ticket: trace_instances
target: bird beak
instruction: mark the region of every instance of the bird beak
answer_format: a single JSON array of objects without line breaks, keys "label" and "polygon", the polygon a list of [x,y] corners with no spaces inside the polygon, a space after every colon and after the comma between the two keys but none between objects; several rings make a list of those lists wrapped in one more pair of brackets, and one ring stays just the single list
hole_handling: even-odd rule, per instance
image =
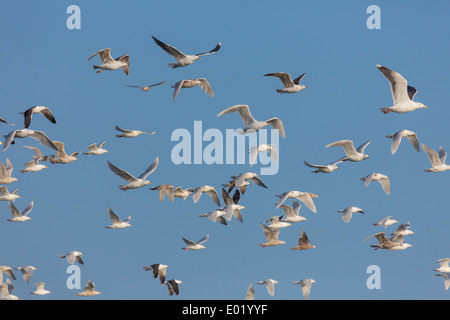
[{"label": "bird beak", "polygon": [[425,106],[423,107],[427,109],[429,107]]}]

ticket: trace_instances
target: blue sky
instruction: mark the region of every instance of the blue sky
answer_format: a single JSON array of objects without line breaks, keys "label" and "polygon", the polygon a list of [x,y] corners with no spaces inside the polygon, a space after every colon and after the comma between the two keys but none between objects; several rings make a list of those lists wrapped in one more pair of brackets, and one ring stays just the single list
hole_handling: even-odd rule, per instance
[{"label": "blue sky", "polygon": [[[19,179],[8,186],[9,190],[20,189],[15,205],[22,211],[33,199],[32,221],[12,224],[7,202],[0,203],[0,264],[15,267],[31,264],[38,269],[27,285],[16,270],[15,294],[23,299],[80,299],[66,285],[68,264],[57,256],[72,250],[84,252],[85,265],[81,267],[82,287],[90,278],[102,294],[91,299],[188,299],[243,300],[248,284],[253,283],[256,299],[303,300],[299,286],[291,282],[309,277],[316,280],[309,299],[449,299],[442,278],[434,276],[435,261],[449,256],[448,172],[433,174],[422,171],[431,165],[422,149],[419,154],[404,140],[395,155],[390,154],[390,140],[384,136],[406,128],[418,133],[419,141],[436,150],[440,145],[450,151],[448,119],[450,115],[445,97],[449,84],[447,65],[449,53],[448,2],[391,1],[315,1],[226,1],[193,1],[187,9],[185,1],[119,2],[58,1],[34,2],[3,1],[0,5],[1,60],[5,62],[0,79],[2,93],[0,117],[16,124],[14,128],[0,123],[2,134],[21,128],[23,119],[19,112],[37,104],[51,108],[58,123],[53,125],[40,115],[34,115],[30,128],[44,131],[51,139],[64,142],[67,152],[80,151],[91,144],[105,141],[109,154],[98,156],[79,155],[79,161],[64,165],[52,165],[40,172],[23,174],[18,171],[33,153],[22,145],[38,146],[45,155],[53,152],[32,139],[21,139],[0,155],[2,164],[8,157],[14,165],[13,175]],[[237,114],[215,117],[220,111],[237,104],[248,104],[255,119],[262,120],[277,116],[285,123],[286,139],[280,138],[280,166],[277,175],[261,176],[269,189],[251,185],[242,199],[244,223],[232,220],[228,227],[197,216],[217,208],[205,194],[196,205],[191,199],[159,202],[157,192],[144,188],[123,192],[116,187],[124,182],[107,168],[107,160],[137,176],[158,156],[160,160],[157,170],[148,177],[153,186],[164,184],[187,187],[211,185],[219,189],[231,176],[250,171],[259,172],[259,165],[239,164],[209,165],[176,165],[171,161],[172,131],[181,128],[193,132],[194,121],[202,121],[203,129],[214,128],[223,131],[243,127]],[[258,245],[266,241],[259,223],[283,212],[275,209],[276,195],[291,189],[317,193],[315,215],[303,205],[299,213],[309,219],[282,230],[279,237],[287,244],[266,249]],[[406,114],[382,114],[378,108],[392,105],[389,83],[375,67],[379,63],[400,73],[420,91],[415,98],[429,107]],[[389,215],[403,223],[409,221],[415,234],[405,238],[414,246],[402,252],[374,251],[364,239],[383,230],[371,224]],[[328,164],[344,155],[341,148],[324,148],[328,143],[345,139],[353,140],[356,146],[370,140],[366,152],[372,159],[357,163],[341,163],[341,169],[330,174],[314,174],[302,162]],[[206,52],[222,41],[221,50],[184,68],[172,69],[166,65],[175,61],[152,41],[151,35],[187,53]],[[98,56],[87,63],[87,58],[102,48],[111,48],[113,57],[130,54],[130,76],[119,70],[96,74],[91,65],[99,63]],[[141,267],[155,263],[168,264],[167,279],[182,279],[180,296],[169,297],[165,288]],[[297,94],[279,95],[280,81],[262,75],[283,70],[295,77],[306,72],[302,82],[309,88]],[[183,89],[174,103],[171,85],[182,79],[206,77],[216,92],[213,99],[197,88]],[[376,171],[390,176],[391,196],[386,196],[376,182],[365,188],[359,178]],[[125,230],[106,230],[108,205],[122,218],[131,216],[133,227]],[[115,124],[123,128],[156,131],[155,135],[124,140],[115,137]],[[81,8],[81,30],[68,30],[66,7],[74,4]],[[381,290],[368,290],[366,269],[373,264],[381,268]],[[367,7],[374,4],[381,8],[381,30],[367,29]],[[367,214],[355,216],[347,225],[335,211],[351,205],[362,207]],[[182,237],[196,241],[209,233],[206,250],[184,252]],[[292,252],[303,227],[316,249]],[[270,278],[278,280],[273,298],[256,282]],[[41,297],[28,294],[40,280],[53,294]],[[147,93],[124,85],[144,85],[168,81]],[[396,225],[386,228],[387,233],[395,231]]]}]

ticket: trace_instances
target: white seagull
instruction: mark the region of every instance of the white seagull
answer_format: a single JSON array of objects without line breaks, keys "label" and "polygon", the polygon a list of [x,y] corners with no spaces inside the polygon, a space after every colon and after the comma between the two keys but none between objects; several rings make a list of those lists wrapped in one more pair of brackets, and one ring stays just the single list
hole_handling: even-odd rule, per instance
[{"label": "white seagull", "polygon": [[399,226],[394,233],[391,234],[391,236],[397,235],[398,236],[404,236],[408,235],[415,234],[415,232],[411,230],[410,229],[411,226],[409,221],[405,223],[400,225]]},{"label": "white seagull", "polygon": [[365,214],[365,213],[361,208],[353,206],[350,206],[343,209],[336,211],[342,214],[342,220],[347,223],[349,223],[352,217],[353,213],[359,212],[363,214]]},{"label": "white seagull", "polygon": [[275,117],[264,121],[258,121],[254,119],[250,112],[249,105],[236,105],[231,107],[224,110],[217,115],[217,117],[234,112],[238,112],[245,125],[245,128],[238,131],[242,134],[244,134],[252,132],[256,132],[263,128],[267,126],[272,126],[276,130],[278,130],[279,134],[283,137],[285,137],[285,132],[284,127],[282,122],[279,118]]},{"label": "white seagull", "polygon": [[37,172],[48,167],[42,164],[40,164],[40,158],[36,158],[24,164],[24,165],[20,170],[20,172],[24,173],[29,172]]},{"label": "white seagull", "polygon": [[338,146],[342,147],[346,155],[346,156],[338,160],[341,161],[347,161],[358,162],[369,158],[371,157],[366,154],[364,154],[364,150],[366,147],[370,142],[371,141],[368,141],[363,144],[356,149],[354,147],[353,141],[349,140],[341,140],[327,145],[326,148],[337,146]]},{"label": "white seagull", "polygon": [[104,141],[99,144],[97,144],[95,143],[88,146],[89,151],[83,153],[83,154],[88,155],[100,155],[105,153],[109,153],[109,151],[103,148],[106,142],[107,141]]},{"label": "white seagull", "polygon": [[446,290],[448,290],[450,287],[450,273],[441,273],[437,274],[434,275],[438,276],[442,276],[444,279],[444,285]]},{"label": "white seagull", "polygon": [[336,165],[339,163],[343,162],[343,160],[339,160],[326,165],[317,165],[311,164],[306,161],[304,161],[304,163],[305,165],[317,169],[312,171],[313,173],[317,173],[321,172],[326,173],[330,173],[338,169],[341,169]]},{"label": "white seagull", "polygon": [[267,279],[262,281],[257,282],[257,284],[263,284],[266,288],[267,291],[269,295],[273,297],[275,293],[275,289],[274,285],[279,283],[278,282],[278,281],[271,279]]},{"label": "white seagull", "polygon": [[48,159],[52,164],[67,164],[78,160],[77,156],[78,156],[79,152],[78,151],[67,154],[65,150],[65,146],[63,142],[55,141],[53,141],[54,145],[56,146],[58,150],[56,152],[55,150],[56,156],[56,157],[53,155],[49,156]]},{"label": "white seagull", "polygon": [[307,192],[295,191],[287,191],[289,192],[285,192],[280,195],[276,195],[276,197],[280,198],[280,199],[276,205],[276,209],[278,209],[284,202],[286,200],[289,198],[294,198],[299,200],[305,204],[309,209],[315,213],[317,212],[317,211],[316,207],[312,198],[317,197],[318,197],[318,195],[311,193]]},{"label": "white seagull", "polygon": [[210,84],[207,80],[206,78],[197,78],[195,79],[191,79],[181,80],[174,84],[171,88],[174,88],[173,97],[173,101],[175,101],[179,93],[182,88],[190,88],[198,85],[203,91],[211,97],[215,97],[214,91],[213,90]]},{"label": "white seagull", "polygon": [[14,287],[9,279],[8,280],[7,278],[6,283],[0,283],[0,300],[20,300],[20,298],[12,294],[13,293],[15,288]]},{"label": "white seagull", "polygon": [[84,265],[84,262],[81,257],[83,256],[83,253],[82,253],[78,251],[70,251],[70,252],[63,255],[59,255],[59,258],[66,258],[67,262],[72,265],[76,262],[77,262],[80,264]]},{"label": "white seagull", "polygon": [[284,211],[285,215],[282,220],[282,221],[287,222],[294,223],[308,220],[304,217],[299,215],[299,211],[301,207],[301,205],[298,201],[294,201],[292,207],[290,206],[284,205],[280,205],[280,208]]},{"label": "white seagull", "polygon": [[142,268],[146,271],[152,271],[152,274],[155,280],[158,276],[162,285],[163,284],[165,283],[166,274],[166,270],[169,266],[162,264],[153,264],[150,266],[145,266]]},{"label": "white seagull", "polygon": [[254,300],[254,298],[255,294],[254,289],[252,284],[251,283],[247,289],[246,296],[245,295],[245,300]]},{"label": "white seagull", "polygon": [[388,195],[390,195],[390,182],[389,177],[383,174],[377,173],[372,173],[359,179],[364,182],[366,188],[372,181],[378,181],[380,184],[384,192]]},{"label": "white seagull", "polygon": [[22,198],[19,196],[18,195],[18,189],[17,189],[10,193],[7,188],[6,186],[0,186],[0,201],[14,201],[18,198]]},{"label": "white seagull", "polygon": [[194,189],[193,196],[193,202],[196,203],[198,202],[202,194],[205,193],[212,199],[217,206],[220,206],[220,201],[217,192],[214,187],[208,185],[204,185],[200,187]]},{"label": "white seagull", "polygon": [[122,221],[109,207],[108,210],[108,215],[113,225],[107,226],[104,228],[113,229],[121,229],[133,226],[130,224],[131,220],[131,217],[130,216]]},{"label": "white seagull", "polygon": [[[281,219],[285,216],[275,216],[265,221],[264,224],[268,227],[272,229],[279,229],[291,226],[291,223],[286,222]],[[268,225],[266,224],[269,223]]]},{"label": "white seagull", "polygon": [[150,190],[158,190],[159,196],[160,201],[163,202],[165,197],[166,194],[167,196],[171,202],[174,202],[174,196],[175,198],[174,191],[174,185],[164,184],[153,188],[150,188]]},{"label": "white seagull", "polygon": [[156,157],[150,166],[140,175],[137,178],[125,171],[115,166],[107,160],[108,167],[117,175],[129,183],[125,185],[118,185],[119,189],[125,191],[130,189],[134,189],[142,187],[152,183],[146,179],[148,175],[155,171],[159,163],[159,157]]},{"label": "white seagull", "polygon": [[147,134],[152,135],[156,133],[155,131],[148,132],[140,131],[142,130],[137,130],[123,129],[119,127],[116,124],[115,129],[118,131],[122,132],[121,134],[117,134],[116,137],[122,137],[131,138],[136,137],[142,134]]},{"label": "white seagull", "polygon": [[221,42],[218,43],[215,48],[208,52],[197,54],[191,55],[187,55],[182,52],[174,47],[170,45],[164,43],[152,36],[152,37],[156,44],[160,46],[166,52],[174,57],[178,62],[174,63],[167,64],[172,68],[184,67],[191,64],[196,60],[200,59],[201,56],[208,55],[217,52],[221,46]]},{"label": "white seagull", "polygon": [[17,209],[11,201],[9,201],[8,205],[11,212],[13,216],[13,218],[9,219],[7,219],[7,221],[16,222],[22,222],[27,221],[33,219],[29,217],[28,216],[29,212],[33,209],[34,203],[32,200],[29,205],[21,212]]},{"label": "white seagull", "polygon": [[98,54],[102,63],[101,65],[94,65],[93,68],[98,69],[97,73],[101,73],[104,70],[115,70],[121,68],[128,76],[129,74],[130,56],[127,54],[119,57],[115,59],[111,56],[111,48],[107,48],[99,51],[95,53],[86,60],[88,61],[92,58]]},{"label": "white seagull", "polygon": [[300,284],[301,286],[303,295],[305,300],[307,300],[309,299],[310,291],[311,288],[313,283],[315,283],[317,282],[313,279],[302,279],[304,280],[297,281],[293,281],[294,284]]},{"label": "white seagull", "polygon": [[392,216],[382,218],[379,222],[375,223],[372,223],[372,225],[376,226],[380,226],[386,228],[388,226],[392,225],[396,223],[398,223],[400,222],[392,218]]},{"label": "white seagull", "polygon": [[433,269],[434,271],[444,273],[450,273],[450,268],[449,264],[450,262],[450,258],[442,258],[444,259],[440,259],[435,262],[440,264],[440,267],[436,269]]},{"label": "white seagull", "polygon": [[392,135],[386,135],[386,138],[390,138],[392,139],[391,148],[391,154],[395,154],[400,144],[403,137],[406,137],[417,152],[420,152],[419,142],[418,141],[417,134],[414,132],[410,130],[405,129],[400,131],[399,131]]},{"label": "white seagull", "polygon": [[237,176],[231,176],[231,178],[235,180],[234,181],[235,187],[243,187],[249,185],[248,180],[259,186],[267,189],[268,188],[257,174],[253,172],[244,172],[246,173],[242,173]]},{"label": "white seagull", "polygon": [[38,269],[32,266],[22,266],[20,267],[16,267],[15,270],[18,270],[22,272],[23,278],[27,284],[29,283],[30,279],[33,274],[33,272],[37,270]]},{"label": "white seagull", "polygon": [[262,247],[272,247],[287,243],[285,241],[281,240],[278,239],[280,231],[280,229],[273,229],[269,227],[262,223],[260,224],[263,230],[266,239],[266,243],[263,243],[259,245]]},{"label": "white seagull", "polygon": [[14,138],[25,138],[30,137],[38,141],[42,144],[56,151],[58,149],[45,133],[41,131],[32,130],[28,129],[19,129],[21,130],[16,130],[12,131],[7,135],[5,137],[5,141],[3,147],[3,151],[6,151],[13,142]]},{"label": "white seagull", "polygon": [[250,148],[249,151],[249,158],[250,166],[252,166],[256,160],[257,157],[259,152],[266,152],[272,157],[275,162],[279,162],[279,158],[277,150],[274,144],[262,144]]},{"label": "white seagull", "polygon": [[167,81],[162,81],[164,82],[161,82],[153,84],[146,86],[129,85],[124,85],[126,86],[135,88],[139,88],[143,91],[148,92],[152,87],[161,85],[165,83]]},{"label": "white seagull", "polygon": [[170,296],[174,295],[172,294],[179,295],[179,284],[182,284],[183,282],[179,280],[175,279],[172,279],[165,282],[164,283],[168,288],[168,292]]},{"label": "white seagull", "polygon": [[50,291],[45,289],[45,283],[43,282],[38,282],[40,283],[36,283],[36,290],[32,292],[29,293],[31,294],[40,295],[44,295],[49,294],[52,292]]},{"label": "white seagull", "polygon": [[5,161],[5,165],[3,165],[0,161],[0,184],[8,184],[18,180],[17,178],[10,176],[12,175],[13,167],[13,166],[8,157]]},{"label": "white seagull", "polygon": [[46,117],[51,123],[56,124],[56,121],[51,111],[48,107],[42,106],[33,106],[25,111],[19,113],[24,115],[24,128],[28,128],[30,125],[32,119],[32,115],[35,114],[40,113]]},{"label": "white seagull", "polygon": [[95,290],[95,284],[90,280],[89,279],[84,288],[84,291],[82,292],[77,293],[77,296],[92,296],[101,294],[100,292]]},{"label": "white seagull", "polygon": [[14,273],[12,268],[8,266],[2,265],[0,265],[0,283],[4,282],[3,281],[3,274],[5,274],[9,277],[14,280],[17,280]]},{"label": "white seagull", "polygon": [[389,107],[384,107],[380,109],[384,114],[393,112],[400,113],[404,113],[413,111],[422,108],[428,108],[422,103],[413,101],[413,99],[418,90],[413,87],[409,86],[406,79],[398,73],[392,70],[381,65],[377,65],[377,67],[383,74],[388,80],[390,84],[393,101],[393,106]]},{"label": "white seagull", "polygon": [[[223,210],[221,209],[217,209],[207,213],[201,214],[200,213],[199,217],[207,217],[210,221],[214,222],[218,222],[224,225],[228,225],[226,217],[227,213]],[[231,218],[227,220],[229,220],[232,218],[230,217]]]},{"label": "white seagull", "polygon": [[276,73],[270,73],[263,75],[265,76],[269,76],[276,77],[280,79],[284,86],[284,88],[282,89],[276,89],[277,92],[281,94],[288,93],[295,93],[307,88],[306,86],[300,84],[300,82],[306,74],[307,73],[304,73],[292,81],[291,76],[289,73],[282,72],[278,72]]},{"label": "white seagull", "polygon": [[196,242],[186,239],[183,236],[182,238],[183,240],[188,246],[181,249],[185,250],[198,250],[207,248],[203,245],[202,244],[209,239],[209,234],[207,234],[207,235],[198,241]]},{"label": "white seagull", "polygon": [[426,146],[426,145],[422,143],[421,145],[423,150],[424,150],[428,157],[430,162],[431,162],[432,168],[426,169],[423,171],[430,172],[442,172],[448,170],[450,170],[450,165],[446,164],[446,160],[447,154],[445,150],[440,146],[438,151],[439,153]]}]

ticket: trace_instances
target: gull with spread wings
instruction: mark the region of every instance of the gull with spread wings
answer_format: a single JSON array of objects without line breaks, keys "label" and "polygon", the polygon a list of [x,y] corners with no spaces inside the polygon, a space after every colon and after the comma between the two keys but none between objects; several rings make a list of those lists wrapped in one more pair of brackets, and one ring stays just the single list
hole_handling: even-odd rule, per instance
[{"label": "gull with spread wings", "polygon": [[152,183],[146,179],[148,175],[155,171],[159,163],[159,157],[156,157],[152,164],[140,175],[137,178],[125,171],[117,167],[107,160],[108,167],[116,174],[127,182],[129,183],[125,185],[118,185],[119,189],[124,191],[126,190],[139,188]]},{"label": "gull with spread wings", "polygon": [[93,68],[98,69],[97,73],[101,73],[104,70],[115,70],[121,68],[128,76],[129,74],[130,56],[127,54],[119,57],[115,59],[111,56],[111,48],[107,48],[99,51],[95,53],[86,60],[88,61],[92,58],[98,54],[102,63],[101,65],[94,65]]},{"label": "gull with spread wings", "polygon": [[276,89],[277,92],[281,94],[288,93],[295,93],[307,88],[306,86],[300,84],[301,79],[307,74],[305,73],[304,73],[292,81],[291,76],[289,73],[281,72],[277,72],[279,73],[270,73],[263,75],[265,76],[269,76],[276,77],[280,79],[284,86],[284,88],[282,89]]}]

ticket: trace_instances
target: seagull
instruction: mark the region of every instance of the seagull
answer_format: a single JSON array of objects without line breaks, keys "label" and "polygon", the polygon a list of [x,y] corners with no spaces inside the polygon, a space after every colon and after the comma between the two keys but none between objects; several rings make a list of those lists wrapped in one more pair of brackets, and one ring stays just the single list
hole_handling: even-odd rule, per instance
[{"label": "seagull", "polygon": [[19,130],[15,130],[11,131],[8,135],[5,136],[5,140],[3,148],[3,151],[6,151],[13,142],[14,138],[23,138],[30,137],[38,141],[42,144],[56,151],[58,149],[45,133],[41,131],[32,130],[28,129],[21,129]]},{"label": "seagull", "polygon": [[194,192],[194,189],[189,187],[183,190],[181,186],[179,186],[173,190],[174,196],[174,197],[183,198],[183,200],[184,200]]},{"label": "seagull", "polygon": [[151,87],[158,86],[163,84],[167,81],[162,81],[164,82],[155,83],[157,84],[152,84],[148,86],[129,85],[126,84],[125,86],[136,88],[140,88],[143,91],[147,92],[149,91]]},{"label": "seagull", "polygon": [[312,198],[317,197],[318,197],[318,195],[311,193],[307,192],[295,191],[287,191],[289,192],[285,192],[280,195],[276,195],[276,197],[280,198],[280,199],[276,205],[276,209],[278,209],[284,202],[286,200],[289,198],[294,198],[299,200],[305,204],[309,209],[315,213],[317,212],[317,210]]},{"label": "seagull", "polygon": [[38,295],[44,295],[49,294],[52,292],[50,291],[45,289],[45,284],[44,282],[40,282],[36,284],[36,290],[32,292],[29,293],[33,294]]},{"label": "seagull", "polygon": [[130,225],[131,219],[130,215],[127,219],[126,219],[122,221],[109,207],[108,210],[108,215],[113,225],[107,226],[104,228],[111,229],[121,229],[129,227],[132,227],[131,223]]},{"label": "seagull", "polygon": [[132,175],[125,171],[115,166],[107,160],[108,167],[116,174],[127,182],[129,183],[125,185],[118,185],[119,189],[125,191],[130,189],[134,189],[142,187],[151,183],[150,181],[146,180],[147,176],[151,174],[154,170],[155,171],[159,163],[159,157],[156,157],[150,166],[140,175],[136,178]]},{"label": "seagull", "polygon": [[156,44],[160,46],[166,52],[174,57],[178,62],[174,63],[167,64],[172,68],[184,67],[190,65],[196,60],[200,59],[201,56],[208,55],[217,52],[221,46],[221,42],[218,43],[215,48],[208,52],[197,54],[191,55],[187,55],[183,53],[174,47],[170,45],[164,43],[152,36],[152,37]]},{"label": "seagull", "polygon": [[400,222],[392,218],[392,216],[389,216],[382,219],[378,222],[376,223],[372,223],[372,225],[376,226],[380,226],[386,228],[388,226],[392,225],[396,223],[398,223]]},{"label": "seagull", "polygon": [[326,148],[337,146],[341,146],[346,154],[346,156],[338,160],[341,161],[348,161],[357,162],[371,158],[366,154],[364,154],[364,150],[366,147],[370,142],[370,141],[365,142],[365,143],[360,146],[355,150],[353,143],[353,141],[349,140],[341,140],[327,145]]},{"label": "seagull", "polygon": [[224,201],[225,205],[225,207],[221,208],[226,214],[226,216],[229,222],[231,220],[232,216],[235,216],[238,221],[243,222],[243,220],[242,215],[240,210],[247,208],[243,206],[238,203],[240,199],[240,194],[239,190],[236,189],[234,194],[232,198],[223,187],[222,188],[222,197]]},{"label": "seagull", "polygon": [[405,113],[413,111],[422,108],[428,108],[422,103],[413,101],[413,99],[416,94],[418,90],[415,88],[408,85],[406,79],[398,73],[381,65],[377,64],[377,67],[383,74],[388,80],[390,84],[393,101],[393,106],[389,107],[385,107],[380,109],[384,114],[393,112],[400,113]]},{"label": "seagull", "polygon": [[410,222],[407,222],[404,224],[399,225],[399,226],[394,233],[391,234],[391,236],[395,236],[393,235],[400,236],[404,236],[412,234],[416,234],[413,232],[415,231],[409,230],[410,226]]},{"label": "seagull", "polygon": [[238,112],[245,125],[245,128],[238,131],[242,134],[245,134],[249,132],[256,132],[263,128],[267,126],[272,126],[276,131],[277,129],[279,133],[284,139],[285,135],[284,127],[282,122],[279,118],[275,117],[264,121],[258,121],[254,119],[250,112],[249,105],[236,105],[231,107],[224,110],[217,115],[217,117],[234,112]]},{"label": "seagull", "polygon": [[372,173],[364,177],[360,178],[361,181],[364,181],[366,188],[371,182],[372,181],[378,181],[380,184],[384,192],[388,195],[390,195],[390,186],[389,177],[383,174],[377,173]]},{"label": "seagull", "polygon": [[77,296],[92,296],[101,294],[101,293],[95,290],[95,284],[90,280],[89,279],[84,288],[84,291],[82,292],[77,293]]},{"label": "seagull", "polygon": [[16,193],[18,193],[18,189],[15,190],[11,193],[8,191],[6,186],[0,186],[0,201],[14,201],[18,198],[22,198]]},{"label": "seagull", "polygon": [[20,300],[20,298],[12,294],[13,293],[15,288],[14,287],[9,279],[8,280],[7,278],[6,283],[0,283],[0,300]]},{"label": "seagull", "polygon": [[440,267],[437,269],[433,269],[434,271],[444,273],[450,273],[450,269],[449,265],[450,261],[450,258],[442,258],[444,259],[440,259],[435,262],[440,264]]},{"label": "seagull", "polygon": [[391,150],[391,154],[395,154],[400,144],[403,137],[406,137],[417,152],[420,152],[419,142],[418,141],[417,134],[414,132],[410,130],[405,129],[400,131],[399,131],[392,135],[386,135],[386,138],[390,138],[392,139]]},{"label": "seagull", "polygon": [[3,274],[5,274],[10,278],[14,280],[16,280],[16,278],[12,268],[8,266],[1,265],[0,268],[0,283],[4,282],[3,281]]},{"label": "seagull", "polygon": [[103,148],[106,142],[107,141],[104,141],[99,144],[97,144],[95,143],[88,146],[89,151],[83,153],[83,154],[88,155],[100,155],[105,153],[109,153],[109,151]]},{"label": "seagull", "polygon": [[0,122],[11,125],[12,126],[16,124],[12,124],[7,121],[1,117],[0,118]]},{"label": "seagull", "polygon": [[246,296],[245,295],[245,300],[254,300],[254,298],[255,294],[254,289],[252,284],[251,283],[247,289]]},{"label": "seagull", "polygon": [[[268,227],[272,229],[279,229],[291,226],[291,223],[286,222],[281,219],[285,216],[275,216],[265,221],[264,224]],[[266,224],[269,223],[269,225]]]},{"label": "seagull", "polygon": [[440,146],[438,151],[439,153],[426,146],[426,145],[422,143],[421,145],[423,150],[424,150],[428,157],[430,162],[431,162],[432,168],[426,169],[423,171],[428,172],[442,172],[448,170],[450,170],[450,165],[445,164],[446,160],[447,154],[445,150]]},{"label": "seagull", "polygon": [[316,248],[316,246],[311,244],[311,242],[306,234],[306,233],[303,228],[298,239],[298,244],[296,247],[292,247],[289,249],[294,250],[306,250],[314,248]]},{"label": "seagull", "polygon": [[[217,221],[218,222],[224,225],[228,225],[227,220],[225,217],[227,214],[224,210],[220,209],[217,209],[210,212],[198,215],[200,216],[198,217],[207,217],[210,221],[215,222]],[[229,220],[232,218],[228,219]]]},{"label": "seagull", "polygon": [[20,172],[24,173],[29,172],[37,172],[48,167],[42,164],[40,164],[40,159],[38,158],[39,159],[34,159],[24,164],[24,165],[20,170]]},{"label": "seagull", "polygon": [[53,141],[54,145],[56,146],[58,150],[56,152],[55,150],[56,156],[49,156],[48,160],[53,164],[67,164],[75,161],[79,159],[77,157],[79,153],[80,152],[75,152],[68,154],[66,152],[64,143],[57,141]]},{"label": "seagull", "polygon": [[29,212],[33,209],[34,203],[32,200],[29,205],[21,212],[17,209],[11,201],[9,201],[8,205],[13,217],[12,219],[7,219],[7,221],[16,222],[22,222],[27,221],[33,219],[29,217],[28,216]]},{"label": "seagull", "polygon": [[317,165],[311,164],[305,161],[304,162],[305,165],[311,167],[315,168],[317,169],[311,172],[316,173],[322,172],[325,173],[330,173],[336,170],[337,169],[341,169],[336,165],[339,163],[343,162],[343,160],[339,160],[326,165]]},{"label": "seagull", "polygon": [[365,213],[361,208],[353,206],[350,206],[343,209],[336,211],[342,214],[342,220],[347,223],[349,223],[352,217],[353,213],[359,212],[363,214],[365,214]]},{"label": "seagull", "polygon": [[263,284],[266,288],[269,295],[273,297],[275,292],[273,291],[275,290],[274,285],[279,283],[278,282],[278,281],[271,279],[267,279],[262,281],[257,282],[257,284]]},{"label": "seagull", "polygon": [[161,284],[164,284],[165,282],[166,274],[166,270],[169,266],[162,264],[153,264],[150,266],[145,266],[142,268],[146,271],[150,271],[151,269],[154,279],[156,279],[159,275],[159,277]]},{"label": "seagull", "polygon": [[281,94],[288,93],[295,93],[308,88],[305,86],[300,84],[300,82],[306,74],[307,73],[304,73],[292,81],[291,76],[289,73],[282,72],[278,72],[276,73],[270,73],[263,75],[265,76],[269,76],[276,77],[280,79],[284,86],[284,88],[282,89],[276,89],[277,92]]},{"label": "seagull", "polygon": [[444,277],[444,285],[446,290],[448,290],[450,286],[450,273],[438,273],[440,274],[435,274],[436,276],[440,276]]},{"label": "seagull", "polygon": [[305,300],[307,300],[309,299],[310,291],[311,288],[313,283],[315,283],[317,282],[313,279],[302,279],[304,280],[297,281],[293,281],[294,284],[300,284],[302,288],[302,292]]},{"label": "seagull", "polygon": [[159,192],[159,198],[161,202],[163,202],[165,197],[165,195],[167,195],[170,201],[173,202],[174,202],[174,185],[164,184],[153,188],[150,188],[150,190],[158,190]]},{"label": "seagull", "polygon": [[252,172],[247,172],[240,174],[237,176],[231,176],[231,178],[235,180],[234,185],[235,183],[235,187],[240,187],[244,186],[249,185],[248,180],[259,186],[267,189],[268,188],[257,174]]},{"label": "seagull", "polygon": [[294,201],[292,207],[285,205],[280,205],[280,208],[284,211],[285,215],[282,220],[282,221],[287,222],[294,223],[308,220],[304,217],[299,215],[299,211],[301,207],[301,205],[298,201]]},{"label": "seagull", "polygon": [[30,279],[33,274],[33,271],[35,271],[38,269],[32,266],[21,266],[23,267],[18,267],[14,269],[22,272],[23,276],[23,278],[27,284],[29,283]]},{"label": "seagull", "polygon": [[214,187],[208,185],[204,185],[200,187],[194,189],[193,196],[193,202],[196,203],[198,202],[202,194],[202,193],[206,193],[207,195],[211,197],[211,198],[217,206],[220,206],[220,201],[217,192]]},{"label": "seagull", "polygon": [[203,243],[209,239],[209,234],[207,234],[207,235],[198,241],[196,242],[194,242],[183,237],[182,236],[183,241],[188,245],[188,247],[181,248],[186,251],[187,250],[198,250],[207,248],[203,245],[201,244]]},{"label": "seagull", "polygon": [[136,137],[142,134],[146,134],[153,135],[157,132],[154,131],[150,132],[144,132],[140,130],[136,130],[122,129],[116,125],[115,128],[118,131],[122,132],[121,134],[117,134],[116,137],[122,137],[131,138]]},{"label": "seagull", "polygon": [[388,239],[383,231],[379,233],[375,234],[363,241],[366,241],[371,238],[375,237],[379,243],[378,245],[372,245],[370,246],[376,250],[380,249],[395,250],[404,250],[409,247],[412,247],[412,245],[405,243],[402,235],[396,235]]},{"label": "seagull", "polygon": [[278,238],[280,231],[279,229],[273,229],[269,227],[262,223],[261,222],[261,226],[263,230],[267,242],[265,243],[260,244],[261,247],[268,247],[277,246],[283,244],[287,243],[283,240],[279,240]]},{"label": "seagull", "polygon": [[175,279],[171,279],[173,280],[169,280],[166,282],[163,283],[166,284],[168,288],[168,292],[171,297],[175,292],[175,295],[179,295],[179,284],[182,284],[183,282],[179,280]]},{"label": "seagull", "polygon": [[13,167],[11,162],[8,157],[5,161],[5,165],[3,165],[0,161],[0,184],[8,184],[18,180],[18,179],[11,176],[12,175]]},{"label": "seagull", "polygon": [[25,111],[19,113],[24,115],[24,128],[28,128],[30,125],[32,119],[32,115],[35,114],[40,113],[46,117],[51,123],[56,124],[56,121],[51,111],[48,107],[42,106],[33,106]]},{"label": "seagull", "polygon": [[277,150],[274,144],[262,144],[253,147],[249,149],[249,158],[250,166],[252,166],[256,160],[257,157],[259,152],[268,152],[269,156],[273,158],[275,162],[279,162],[279,158]]},{"label": "seagull", "polygon": [[190,88],[198,85],[205,93],[212,97],[216,96],[215,95],[213,90],[206,78],[198,78],[194,79],[191,79],[181,80],[174,84],[171,88],[174,88],[173,99],[175,101],[182,87],[183,88]]},{"label": "seagull", "polygon": [[67,262],[72,265],[76,262],[75,261],[79,263],[80,264],[84,265],[84,262],[81,257],[83,255],[81,252],[77,251],[70,251],[70,252],[63,255],[59,255],[59,258],[66,258]]},{"label": "seagull", "polygon": [[86,60],[88,61],[92,58],[98,54],[102,63],[101,65],[94,65],[93,68],[98,69],[97,73],[101,73],[104,70],[115,70],[120,68],[124,71],[126,75],[129,75],[130,56],[127,54],[119,57],[114,60],[111,55],[111,48],[107,48],[99,51],[95,53]]}]

